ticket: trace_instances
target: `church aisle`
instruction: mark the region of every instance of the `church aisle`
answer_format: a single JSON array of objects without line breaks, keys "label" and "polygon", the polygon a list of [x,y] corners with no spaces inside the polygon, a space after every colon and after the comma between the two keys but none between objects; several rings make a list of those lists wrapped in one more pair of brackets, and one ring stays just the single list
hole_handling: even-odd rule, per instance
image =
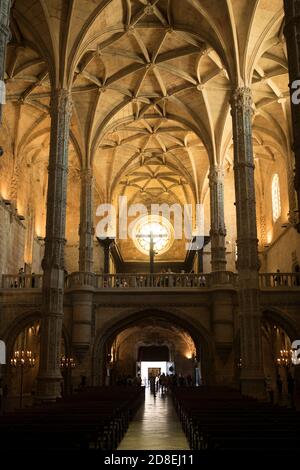
[{"label": "church aisle", "polygon": [[128,430],[118,448],[118,450],[188,450],[189,446],[185,436],[173,405],[171,396],[159,393],[155,396],[151,394],[149,389],[146,389],[145,398],[145,402],[138,411],[132,422],[130,424]]}]

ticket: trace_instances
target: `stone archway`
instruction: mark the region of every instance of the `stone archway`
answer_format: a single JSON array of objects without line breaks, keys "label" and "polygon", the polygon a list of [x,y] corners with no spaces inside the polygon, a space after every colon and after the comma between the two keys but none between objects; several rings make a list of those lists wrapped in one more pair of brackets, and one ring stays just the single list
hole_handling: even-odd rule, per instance
[{"label": "stone archway", "polygon": [[272,322],[280,326],[286,333],[289,337],[291,341],[293,341],[299,338],[300,332],[293,320],[289,317],[283,312],[278,309],[272,308],[264,309],[262,319],[267,321]]},{"label": "stone archway", "polygon": [[144,309],[133,313],[129,313],[126,317],[116,322],[110,324],[97,332],[95,340],[92,358],[92,382],[95,386],[103,384],[106,365],[105,361],[106,351],[106,346],[111,339],[124,330],[150,317],[157,319],[161,319],[181,328],[189,333],[195,344],[198,357],[201,357],[202,367],[202,374],[204,383],[209,384],[214,383],[215,376],[214,371],[214,344],[211,336],[207,330],[201,325],[197,325],[191,320],[185,318],[184,314],[173,313],[159,309]]},{"label": "stone archway", "polygon": [[[15,318],[13,322],[4,330],[2,337],[5,342],[6,346],[7,357],[11,356],[13,351],[13,347],[17,337],[22,330],[29,326],[33,323],[41,319],[42,315],[40,311],[32,311],[30,312],[26,312]],[[64,339],[66,353],[69,355],[71,352],[71,339],[67,328],[63,325],[62,331],[63,341]]]},{"label": "stone archway", "polygon": [[290,379],[299,382],[297,369],[292,365],[291,346],[292,342],[299,337],[299,332],[294,324],[292,319],[286,314],[277,309],[270,308],[264,311],[262,318],[262,340],[263,360],[264,372],[270,385],[273,394],[271,400],[279,404],[289,405],[290,399],[288,389],[288,383]]},{"label": "stone archway", "polygon": [[[2,337],[6,345],[6,365],[0,366],[0,376],[7,385],[11,383],[13,375],[12,374],[12,369],[10,365],[10,358],[12,358],[14,353],[16,341],[21,333],[41,320],[42,314],[40,311],[28,311],[30,312],[25,312],[17,316],[3,332]],[[62,338],[64,346],[64,354],[70,357],[71,351],[71,340],[67,328],[63,324],[62,333]],[[39,344],[40,340],[38,340],[38,348],[36,352],[39,356]],[[36,365],[36,373],[38,370],[38,362]],[[36,380],[31,378],[33,384]],[[8,388],[8,392],[10,396],[10,391]]]}]

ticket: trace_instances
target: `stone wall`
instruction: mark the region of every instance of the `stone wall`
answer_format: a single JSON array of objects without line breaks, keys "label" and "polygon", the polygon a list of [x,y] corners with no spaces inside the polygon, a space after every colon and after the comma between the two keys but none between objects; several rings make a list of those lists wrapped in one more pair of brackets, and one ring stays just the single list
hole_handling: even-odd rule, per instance
[{"label": "stone wall", "polygon": [[24,224],[18,217],[12,206],[6,204],[0,200],[0,273],[17,273],[20,268],[24,266],[24,257],[25,237],[26,229]]},{"label": "stone wall", "polygon": [[41,274],[42,272],[42,267],[41,265],[44,253],[44,242],[36,238],[33,240],[33,244],[32,265],[32,272],[36,273],[37,274]]},{"label": "stone wall", "polygon": [[265,252],[264,257],[263,255],[262,271],[267,272],[276,272],[278,268],[280,271],[285,273],[292,272],[296,264],[300,265],[300,236],[294,228],[290,227],[286,229],[282,229],[281,235],[275,240]]}]

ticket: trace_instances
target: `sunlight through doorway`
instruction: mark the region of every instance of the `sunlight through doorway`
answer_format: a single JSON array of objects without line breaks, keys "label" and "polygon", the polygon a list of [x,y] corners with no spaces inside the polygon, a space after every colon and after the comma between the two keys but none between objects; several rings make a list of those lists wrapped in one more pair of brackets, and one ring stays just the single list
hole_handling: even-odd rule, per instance
[{"label": "sunlight through doorway", "polygon": [[144,386],[148,386],[148,381],[151,375],[159,376],[159,375],[163,374],[167,375],[167,362],[152,361],[142,361],[141,364],[141,375],[142,383]]}]

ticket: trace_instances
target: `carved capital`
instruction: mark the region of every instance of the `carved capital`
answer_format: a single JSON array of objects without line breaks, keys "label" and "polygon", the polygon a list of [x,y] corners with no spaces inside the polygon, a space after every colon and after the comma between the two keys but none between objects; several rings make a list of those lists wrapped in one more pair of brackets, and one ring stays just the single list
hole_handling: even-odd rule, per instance
[{"label": "carved capital", "polygon": [[51,111],[51,117],[55,119],[60,115],[63,114],[66,119],[70,119],[72,112],[72,100],[71,91],[64,89],[56,89],[52,91],[51,100],[50,113]]},{"label": "carved capital", "polygon": [[253,105],[252,93],[251,89],[248,87],[240,87],[242,88],[237,88],[232,95],[231,100],[232,111],[233,110],[240,110],[252,112],[252,103]]},{"label": "carved capital", "polygon": [[223,184],[225,171],[223,166],[213,166],[210,168],[209,177],[208,175],[210,185],[217,184]]},{"label": "carved capital", "polygon": [[93,172],[91,168],[82,168],[80,172],[80,176],[82,183],[88,183],[92,181],[93,179]]}]

